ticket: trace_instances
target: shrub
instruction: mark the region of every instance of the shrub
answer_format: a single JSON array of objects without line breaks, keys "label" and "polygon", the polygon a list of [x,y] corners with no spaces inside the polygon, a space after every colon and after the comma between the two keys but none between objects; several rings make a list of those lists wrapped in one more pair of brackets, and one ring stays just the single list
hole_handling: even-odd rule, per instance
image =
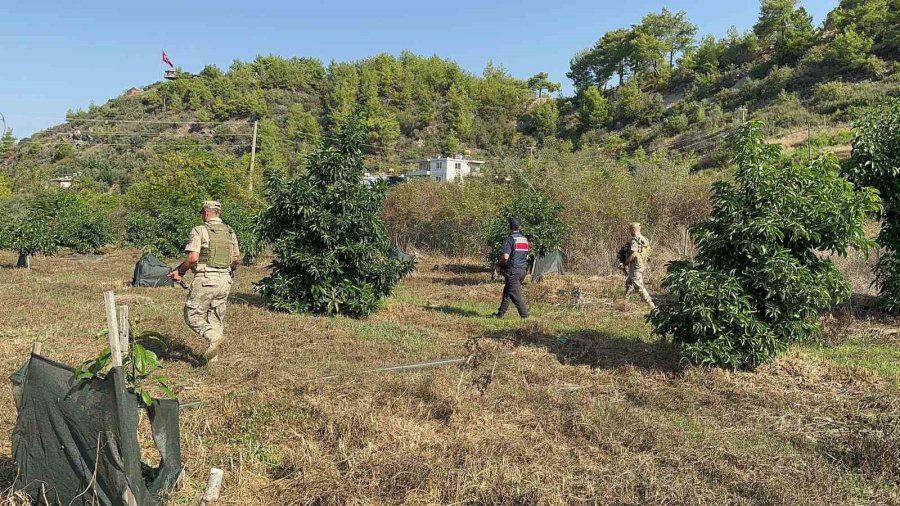
[{"label": "shrub", "polygon": [[528,238],[531,245],[531,253],[539,257],[546,253],[560,248],[566,235],[566,226],[562,219],[563,206],[548,196],[527,186],[522,186],[513,199],[505,205],[499,215],[492,218],[485,224],[486,240],[490,249],[488,260],[491,264],[497,263],[502,245],[509,233],[508,218],[515,217],[520,220],[522,234]]},{"label": "shrub", "polygon": [[405,245],[410,244],[432,251],[454,256],[481,256],[484,252],[484,223],[498,212],[499,207],[511,197],[511,187],[472,177],[463,184],[442,184],[428,180],[414,181],[393,187],[387,195],[382,207],[382,213],[390,236],[394,242]]},{"label": "shrub", "polygon": [[374,312],[383,298],[390,294],[396,282],[413,268],[411,263],[394,257],[379,211],[386,189],[383,184],[370,188],[362,183],[364,167],[361,145],[366,136],[357,117],[350,117],[336,137],[321,144],[308,160],[309,173],[291,178],[275,171],[267,177],[266,192],[271,205],[261,213],[260,224],[263,239],[271,243],[276,257],[271,266],[270,275],[258,283],[258,290],[266,297],[270,308],[281,311],[298,311],[330,315],[365,316]]},{"label": "shrub", "polygon": [[875,266],[875,285],[879,288],[882,305],[891,312],[900,313],[900,99],[894,99],[879,112],[874,112],[858,125],[856,136],[852,143],[852,155],[848,170],[849,175],[857,184],[877,188],[884,202],[883,223],[876,242],[886,250]]},{"label": "shrub", "polygon": [[235,233],[242,253],[247,254],[253,257],[257,256],[262,249],[262,245],[257,230],[256,222],[258,211],[249,206],[239,202],[223,202],[221,215],[223,222],[230,226]]},{"label": "shrub", "polygon": [[0,248],[13,250],[19,253],[20,257],[18,267],[30,267],[30,257],[37,254],[54,255],[58,249],[53,223],[44,215],[39,213],[29,212],[26,216],[15,222],[6,223],[0,231]]},{"label": "shrub", "polygon": [[682,346],[685,355],[692,363],[750,369],[773,358],[791,342],[808,338],[822,332],[817,310],[850,297],[850,286],[830,260],[816,253],[822,251],[843,255],[848,248],[866,248],[871,245],[863,230],[866,214],[879,208],[879,199],[872,189],[855,190],[851,183],[840,177],[838,160],[832,155],[821,156],[805,165],[776,166],[781,148],[763,143],[762,124],[752,120],[743,127],[736,145],[734,183],[720,182],[713,184],[712,218],[690,228],[699,248],[695,262],[683,260],[670,263],[663,285],[671,296],[649,319],[660,336],[669,334]]},{"label": "shrub", "polygon": [[175,258],[181,256],[191,228],[199,224],[197,211],[179,207],[165,207],[156,216],[140,211],[133,211],[126,216],[125,225],[125,239],[127,243],[164,258]]},{"label": "shrub", "polygon": [[760,99],[771,99],[776,97],[784,91],[789,89],[792,79],[796,76],[792,68],[775,66],[765,78],[761,80],[758,84],[757,92]]},{"label": "shrub", "polygon": [[667,134],[671,136],[677,135],[684,132],[688,128],[689,124],[688,117],[684,114],[678,114],[665,119],[665,129]]}]

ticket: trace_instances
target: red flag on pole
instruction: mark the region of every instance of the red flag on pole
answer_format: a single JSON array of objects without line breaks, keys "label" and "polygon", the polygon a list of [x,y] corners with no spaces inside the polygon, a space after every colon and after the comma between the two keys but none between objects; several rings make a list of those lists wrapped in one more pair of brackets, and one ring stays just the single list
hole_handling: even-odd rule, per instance
[{"label": "red flag on pole", "polygon": [[166,64],[172,68],[174,68],[174,66],[171,61],[166,54],[165,51],[162,51],[162,62]]}]

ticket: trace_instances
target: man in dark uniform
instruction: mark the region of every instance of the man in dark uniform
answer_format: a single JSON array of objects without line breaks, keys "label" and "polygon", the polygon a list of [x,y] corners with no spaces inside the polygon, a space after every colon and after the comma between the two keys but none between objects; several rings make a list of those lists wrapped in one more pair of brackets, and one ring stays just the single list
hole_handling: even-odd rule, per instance
[{"label": "man in dark uniform", "polygon": [[527,318],[528,312],[525,298],[522,292],[522,283],[527,273],[530,246],[528,240],[520,231],[520,221],[516,218],[510,218],[508,222],[510,233],[502,247],[500,258],[498,259],[497,270],[503,274],[505,282],[501,304],[495,316],[499,318],[503,317],[508,309],[510,302],[514,304],[521,318]]}]

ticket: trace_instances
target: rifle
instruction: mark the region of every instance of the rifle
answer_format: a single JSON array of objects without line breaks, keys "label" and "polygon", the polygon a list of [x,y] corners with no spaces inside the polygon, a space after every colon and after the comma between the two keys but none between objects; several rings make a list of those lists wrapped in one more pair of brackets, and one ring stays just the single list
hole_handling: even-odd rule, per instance
[{"label": "rifle", "polygon": [[628,257],[631,253],[630,244],[626,243],[620,247],[617,253],[617,266],[623,273],[627,274],[626,264]]}]

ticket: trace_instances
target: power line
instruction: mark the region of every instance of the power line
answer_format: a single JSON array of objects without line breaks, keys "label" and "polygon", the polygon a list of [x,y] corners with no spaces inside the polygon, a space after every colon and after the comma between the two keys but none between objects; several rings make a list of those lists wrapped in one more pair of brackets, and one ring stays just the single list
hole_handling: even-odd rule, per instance
[{"label": "power line", "polygon": [[70,123],[77,122],[104,123],[117,123],[140,124],[180,124],[184,125],[205,124],[209,125],[214,124],[218,125],[229,124],[245,124],[249,126],[249,121],[239,120],[211,121],[186,121],[164,120],[129,120],[107,119],[98,119],[66,118],[66,122]]}]

